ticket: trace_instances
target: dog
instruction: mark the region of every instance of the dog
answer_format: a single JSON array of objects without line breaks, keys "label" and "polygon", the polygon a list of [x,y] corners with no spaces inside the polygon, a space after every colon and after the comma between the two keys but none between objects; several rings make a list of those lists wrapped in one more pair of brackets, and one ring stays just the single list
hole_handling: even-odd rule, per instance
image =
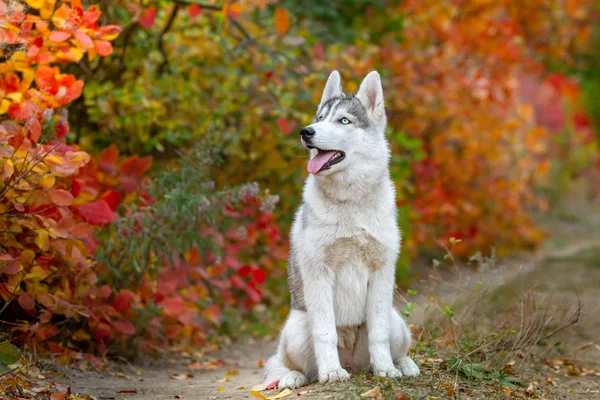
[{"label": "dog", "polygon": [[375,375],[391,378],[419,375],[419,367],[406,355],[413,339],[405,322],[393,305],[395,267],[401,244],[401,237],[397,222],[395,187],[389,172],[390,149],[384,132],[387,123],[380,75],[375,70],[366,76],[355,96],[347,97],[342,93],[340,74],[334,70],[328,79],[313,123],[300,131],[301,143],[310,153],[307,169],[309,174],[304,187],[302,204],[297,211],[291,231],[288,272],[291,295],[291,311],[283,327],[276,353],[265,363],[265,384],[272,384],[278,380],[278,389],[299,387],[312,382],[331,382],[349,379],[348,369],[355,372],[371,368]]}]

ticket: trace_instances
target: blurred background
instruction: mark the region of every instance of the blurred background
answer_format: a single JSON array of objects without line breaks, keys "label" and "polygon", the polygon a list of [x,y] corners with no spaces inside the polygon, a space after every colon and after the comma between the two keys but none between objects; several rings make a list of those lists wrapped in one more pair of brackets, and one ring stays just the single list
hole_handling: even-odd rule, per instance
[{"label": "blurred background", "polygon": [[565,221],[591,221],[600,193],[600,3],[589,0],[477,0],[332,1],[252,0],[226,1],[168,0],[0,0],[0,304],[3,338],[19,348],[57,351],[66,362],[80,353],[95,355],[149,353],[226,343],[242,334],[272,335],[287,313],[286,261],[288,232],[306,175],[307,154],[298,142],[299,130],[311,121],[328,74],[339,69],[345,93],[355,93],[362,78],[373,69],[382,75],[388,120],[387,136],[392,149],[391,172],[397,188],[398,221],[405,237],[396,282],[403,289],[414,281],[417,268],[443,256],[448,246],[458,261],[476,255],[506,257],[532,250],[566,232]]}]

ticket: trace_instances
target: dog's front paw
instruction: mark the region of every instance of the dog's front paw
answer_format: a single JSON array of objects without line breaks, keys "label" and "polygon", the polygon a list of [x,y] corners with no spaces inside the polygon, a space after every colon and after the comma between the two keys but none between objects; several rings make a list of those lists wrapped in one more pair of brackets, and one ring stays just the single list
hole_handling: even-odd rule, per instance
[{"label": "dog's front paw", "polygon": [[320,374],[319,379],[320,383],[329,382],[334,382],[339,381],[348,380],[350,377],[349,373],[344,369],[340,368],[341,369],[337,369],[331,370],[323,374]]},{"label": "dog's front paw", "polygon": [[391,378],[399,378],[403,376],[402,372],[398,369],[394,367],[390,367],[392,368],[381,368],[383,369],[375,368],[373,373],[377,376]]},{"label": "dog's front paw", "polygon": [[396,361],[396,365],[402,372],[405,376],[410,377],[414,377],[420,375],[420,370],[416,364],[411,358],[407,357],[402,357]]},{"label": "dog's front paw", "polygon": [[279,380],[278,387],[280,389],[289,388],[293,389],[305,385],[307,380],[305,375],[302,372],[293,370],[288,372]]}]

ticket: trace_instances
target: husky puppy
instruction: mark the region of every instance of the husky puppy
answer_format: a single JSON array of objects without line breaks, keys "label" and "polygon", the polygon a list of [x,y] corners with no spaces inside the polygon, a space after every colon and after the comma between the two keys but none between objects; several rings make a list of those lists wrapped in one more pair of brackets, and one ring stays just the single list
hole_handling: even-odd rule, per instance
[{"label": "husky puppy", "polygon": [[335,71],[328,78],[313,124],[301,129],[301,144],[311,152],[307,168],[310,174],[305,183],[302,204],[298,210],[291,231],[291,245],[288,270],[292,301],[292,309],[282,331],[277,351],[265,364],[265,381],[268,385],[279,380],[278,388],[299,387],[314,381],[329,382],[349,379],[348,369],[357,372],[370,367],[376,375],[392,378],[419,375],[418,366],[406,355],[411,343],[411,334],[400,314],[393,307],[395,268],[401,242],[397,219],[395,188],[389,173],[390,150],[385,135],[386,119],[380,75],[374,71],[367,75],[355,97],[346,97],[342,91],[339,72]]}]

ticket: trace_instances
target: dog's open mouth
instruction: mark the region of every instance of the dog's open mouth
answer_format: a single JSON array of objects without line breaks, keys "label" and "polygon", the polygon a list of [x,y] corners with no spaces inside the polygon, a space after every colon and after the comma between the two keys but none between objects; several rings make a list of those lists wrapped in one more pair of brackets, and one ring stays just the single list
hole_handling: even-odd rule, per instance
[{"label": "dog's open mouth", "polygon": [[312,174],[316,174],[321,171],[326,170],[330,168],[334,165],[342,161],[345,157],[345,153],[341,151],[337,150],[324,150],[316,148],[312,146],[308,146],[309,149],[316,149],[317,153],[309,160],[307,168],[308,172]]}]

